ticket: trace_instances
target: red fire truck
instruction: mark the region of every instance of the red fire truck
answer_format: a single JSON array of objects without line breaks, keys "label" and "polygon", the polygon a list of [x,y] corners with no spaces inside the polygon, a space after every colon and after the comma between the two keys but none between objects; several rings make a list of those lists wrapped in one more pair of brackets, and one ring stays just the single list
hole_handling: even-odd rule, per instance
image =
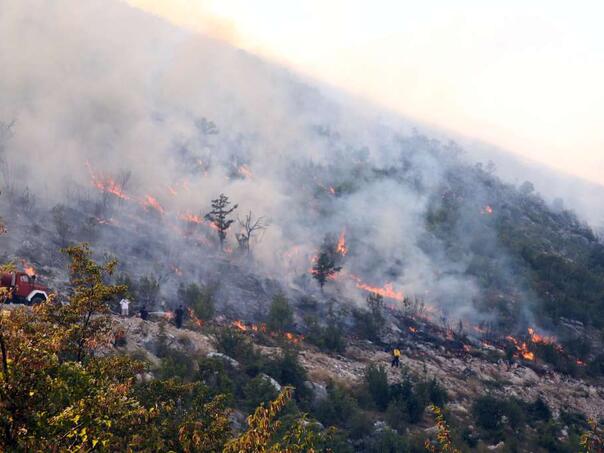
[{"label": "red fire truck", "polygon": [[14,303],[20,303],[33,304],[40,303],[48,299],[49,288],[36,282],[36,275],[23,272],[5,272],[0,274],[0,287],[12,289],[12,297],[11,301]]}]

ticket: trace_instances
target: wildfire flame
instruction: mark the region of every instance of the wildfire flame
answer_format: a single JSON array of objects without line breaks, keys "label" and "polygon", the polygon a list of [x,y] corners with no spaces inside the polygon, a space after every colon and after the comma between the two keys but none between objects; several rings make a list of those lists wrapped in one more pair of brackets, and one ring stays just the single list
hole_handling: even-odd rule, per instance
[{"label": "wildfire flame", "polygon": [[108,193],[117,197],[124,200],[128,200],[129,198],[124,192],[122,187],[114,180],[110,178],[102,178],[95,174],[89,162],[86,163],[92,180],[92,184],[98,189],[104,192]]},{"label": "wildfire flame", "polygon": [[189,223],[202,224],[206,223],[204,222],[206,221],[202,218],[200,216],[188,213],[187,213],[180,215],[180,219],[185,221]]},{"label": "wildfire flame", "polygon": [[409,332],[414,333],[418,332],[416,331],[418,330],[414,327],[410,327],[412,326],[408,327]]},{"label": "wildfire flame", "polygon": [[154,209],[158,212],[163,215],[165,214],[165,211],[157,199],[150,195],[146,195],[144,201],[144,206],[147,207]]},{"label": "wildfire flame", "polygon": [[357,276],[351,275],[351,278],[356,281],[356,287],[363,290],[379,295],[385,298],[391,299],[402,302],[404,299],[404,293],[401,291],[396,291],[392,283],[387,283],[382,287],[376,287],[369,285],[365,283]]},{"label": "wildfire flame", "polygon": [[258,325],[252,324],[251,327],[252,331],[257,332],[267,333],[267,328],[265,324],[262,324]]},{"label": "wildfire flame", "polygon": [[243,321],[239,320],[235,320],[230,324],[235,328],[243,332],[247,332],[250,331],[256,333],[260,332],[265,333],[269,333],[270,336],[274,338],[282,335],[283,338],[290,342],[296,344],[298,344],[305,338],[301,335],[297,335],[293,333],[289,332],[285,332],[281,334],[277,332],[268,332],[267,326],[264,324],[257,325],[255,324],[246,325]]},{"label": "wildfire flame", "polygon": [[163,318],[169,321],[174,319],[175,317],[175,315],[173,311],[165,311],[162,316],[163,316]]},{"label": "wildfire flame", "polygon": [[291,249],[287,251],[283,254],[283,257],[287,260],[289,260],[296,256],[300,253],[300,246],[296,246],[298,245],[291,247]]},{"label": "wildfire flame", "polygon": [[346,256],[348,253],[348,249],[346,244],[345,231],[343,230],[340,234],[336,248],[336,252],[342,256]]},{"label": "wildfire flame", "polygon": [[519,355],[526,360],[533,361],[535,360],[535,354],[528,349],[526,342],[521,342],[511,336],[507,336],[506,339],[513,343],[516,348]]},{"label": "wildfire flame", "polygon": [[494,211],[492,207],[490,205],[486,205],[483,210],[483,213],[488,215],[492,215]]},{"label": "wildfire flame", "polygon": [[536,344],[554,344],[556,341],[555,337],[545,337],[536,333],[536,332],[533,328],[529,327],[528,329],[528,333],[531,341]]},{"label": "wildfire flame", "polygon": [[176,275],[182,276],[183,274],[183,272],[178,266],[174,265],[173,266],[173,270]]},{"label": "wildfire flame", "polygon": [[253,173],[250,168],[246,165],[241,165],[238,169],[239,174],[245,178],[249,178],[249,179],[253,178]]},{"label": "wildfire flame", "polygon": [[190,213],[183,213],[185,214],[181,214],[179,218],[184,221],[190,223],[202,225],[206,226],[217,231],[218,227],[213,223],[207,221],[203,218],[201,216]]},{"label": "wildfire flame", "polygon": [[239,320],[237,320],[232,322],[232,326],[244,332],[248,330],[246,325],[241,321]]},{"label": "wildfire flame", "polygon": [[190,318],[193,323],[198,327],[203,327],[204,323],[204,321],[198,318],[194,312],[190,307],[187,307],[187,310]]}]

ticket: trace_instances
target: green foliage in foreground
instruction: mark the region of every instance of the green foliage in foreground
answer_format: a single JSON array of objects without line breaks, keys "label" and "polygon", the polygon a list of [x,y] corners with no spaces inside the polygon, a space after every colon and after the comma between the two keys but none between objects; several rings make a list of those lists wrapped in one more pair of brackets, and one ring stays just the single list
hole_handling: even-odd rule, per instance
[{"label": "green foliage in foreground", "polygon": [[[480,441],[449,426],[449,415],[439,409],[446,405],[447,393],[437,381],[426,376],[413,377],[404,369],[400,383],[390,383],[385,368],[378,365],[369,365],[361,383],[347,387],[334,383],[328,385],[325,396],[318,399],[309,388],[307,371],[300,365],[296,348],[286,348],[272,357],[261,355],[247,336],[233,329],[221,329],[214,332],[219,350],[235,359],[191,357],[165,347],[158,348],[162,361],[154,371],[157,378],[149,382],[139,378],[148,368],[142,363],[122,354],[100,355],[99,351],[106,350],[116,332],[106,306],[126,289],[122,285],[110,285],[115,262],[96,264],[86,246],[68,248],[73,294],[70,304],[63,306],[51,300],[32,308],[3,309],[0,318],[0,451],[229,451],[238,452],[369,451],[418,452],[426,448],[431,451],[454,452],[457,444],[473,448]],[[486,397],[476,400],[472,414],[484,440],[504,439],[511,444],[526,434],[525,426],[532,426],[534,434],[529,445],[560,452],[573,451],[570,446],[581,446],[586,451],[598,451],[602,443],[602,428],[578,414],[562,412],[559,421],[554,421],[546,404],[540,400],[530,403]],[[438,430],[435,438],[424,443],[426,437],[409,434],[409,430],[427,420],[425,409],[431,404]],[[569,426],[569,441],[563,444],[557,441],[561,426]],[[251,410],[253,414],[237,427],[232,420]]]},{"label": "green foliage in foreground", "polygon": [[[115,267],[114,261],[99,265],[92,260],[90,250],[84,245],[65,249],[72,262],[70,267],[73,292],[70,303],[64,306],[51,300],[29,310],[24,307],[11,310],[2,309],[0,320],[0,450],[5,451],[210,451],[310,451],[320,435],[301,424],[293,425],[279,436],[274,436],[279,424],[274,419],[292,396],[292,390],[286,387],[266,409],[259,408],[249,420],[249,429],[238,435],[233,432],[224,396],[214,394],[207,385],[198,380],[191,382],[171,378],[138,384],[135,377],[145,370],[141,363],[122,355],[98,356],[97,351],[109,345],[112,331],[111,319],[108,315],[108,302],[124,291],[124,287],[107,284]],[[3,303],[7,293],[2,293]]]}]

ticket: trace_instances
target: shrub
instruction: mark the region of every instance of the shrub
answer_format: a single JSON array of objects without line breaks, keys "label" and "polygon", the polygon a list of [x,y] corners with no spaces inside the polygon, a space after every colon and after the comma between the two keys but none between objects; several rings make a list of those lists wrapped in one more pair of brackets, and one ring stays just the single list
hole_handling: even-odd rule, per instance
[{"label": "shrub", "polygon": [[398,400],[392,400],[388,405],[385,415],[385,420],[388,424],[390,426],[400,432],[404,430],[406,426],[406,422],[409,420],[406,404]]},{"label": "shrub", "polygon": [[370,364],[366,369],[364,375],[364,382],[375,406],[381,411],[385,411],[390,400],[390,391],[388,383],[386,370],[383,365],[376,366],[375,364]]},{"label": "shrub", "polygon": [[366,442],[364,451],[371,453],[406,453],[410,451],[407,439],[391,429],[383,429],[373,434]]},{"label": "shrub", "polygon": [[359,410],[350,415],[349,420],[349,431],[351,439],[360,439],[367,436],[371,433],[372,429],[373,422],[369,415],[363,411]]},{"label": "shrub", "polygon": [[527,412],[532,420],[544,421],[548,421],[551,417],[551,410],[541,397],[538,397],[534,402],[527,405]]},{"label": "shrub", "polygon": [[159,369],[157,370],[157,374],[160,379],[166,379],[177,378],[183,381],[189,382],[193,380],[195,373],[195,361],[191,359],[190,355],[177,350],[170,350],[162,360]]},{"label": "shrub", "polygon": [[276,398],[278,393],[274,386],[263,376],[259,375],[254,378],[247,383],[244,388],[244,406],[247,411],[251,410],[263,403],[266,403]]},{"label": "shrub", "polygon": [[160,289],[160,285],[159,281],[155,278],[151,276],[145,276],[141,277],[137,286],[136,287],[136,293],[141,302],[146,304],[150,304],[156,300],[159,295]]},{"label": "shrub", "polygon": [[355,331],[359,337],[367,339],[374,341],[377,336],[377,332],[371,320],[369,312],[365,310],[353,310],[353,315]]},{"label": "shrub", "polygon": [[262,365],[262,371],[276,379],[282,385],[287,385],[295,388],[295,400],[300,403],[309,403],[312,396],[312,391],[305,386],[304,382],[308,379],[306,371],[298,361],[297,351],[291,348],[283,351],[281,355],[273,359],[268,361]]},{"label": "shrub", "polygon": [[225,396],[227,402],[231,403],[235,394],[236,385],[225,368],[225,363],[221,360],[214,358],[209,358],[198,361],[198,367],[197,380],[201,381],[209,388],[212,395],[221,395]]},{"label": "shrub", "polygon": [[247,336],[240,331],[230,328],[225,328],[219,329],[215,332],[215,345],[218,350],[223,353],[245,364],[248,364],[257,360],[258,356],[253,345]]},{"label": "shrub", "polygon": [[432,378],[432,379],[422,381],[417,384],[415,388],[418,398],[426,404],[431,403],[438,407],[442,407],[448,402],[448,396],[446,390],[436,379]]},{"label": "shrub", "polygon": [[570,453],[574,450],[563,444],[558,438],[559,427],[551,420],[549,423],[545,424],[538,429],[538,433],[537,444],[552,453]]},{"label": "shrub", "polygon": [[358,404],[351,394],[343,387],[337,384],[330,383],[327,388],[327,397],[318,403],[314,414],[320,422],[327,426],[335,426],[343,428],[350,428],[350,417],[354,414],[359,411]]},{"label": "shrub", "polygon": [[416,424],[421,420],[426,406],[427,406],[428,400],[422,392],[417,392],[412,383],[408,375],[401,383],[394,384],[390,388],[390,392],[393,403],[397,409],[391,408],[390,413],[391,418],[395,413],[400,413],[403,417],[400,423],[409,422],[407,423]]},{"label": "shrub", "polygon": [[197,317],[203,320],[210,320],[214,315],[215,309],[213,289],[207,286],[201,287],[194,283],[187,286],[181,285],[178,290],[178,297],[184,304],[192,309]]},{"label": "shrub", "polygon": [[327,351],[341,353],[345,351],[346,345],[343,333],[343,329],[340,322],[335,319],[331,319],[324,327],[320,325],[316,317],[308,317],[304,319],[308,330],[306,338],[307,341],[313,344],[323,351]]},{"label": "shrub", "polygon": [[560,422],[572,429],[579,431],[583,431],[587,429],[589,425],[588,424],[587,419],[582,413],[563,410],[561,410],[560,415]]},{"label": "shrub", "polygon": [[489,431],[495,431],[498,427],[503,413],[503,409],[500,401],[493,397],[489,396],[485,396],[477,399],[473,404],[472,411],[478,426]]},{"label": "shrub", "polygon": [[[516,430],[521,429],[525,421],[524,418],[523,409],[518,401],[514,399],[506,400],[498,399],[491,396],[485,396],[477,399],[473,404],[472,411],[477,425],[486,431],[490,436],[496,440],[501,440],[503,437],[503,430],[508,429]],[[503,423],[505,415],[507,422]]]},{"label": "shrub", "polygon": [[267,326],[271,332],[272,331],[282,332],[291,329],[293,325],[293,311],[288,300],[284,295],[280,294],[273,297],[267,319]]}]

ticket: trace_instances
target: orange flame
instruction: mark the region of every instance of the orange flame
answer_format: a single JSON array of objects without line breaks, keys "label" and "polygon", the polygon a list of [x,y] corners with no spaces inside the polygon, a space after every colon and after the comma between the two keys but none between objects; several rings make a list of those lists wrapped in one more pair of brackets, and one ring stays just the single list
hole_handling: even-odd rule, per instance
[{"label": "orange flame", "polygon": [[416,331],[418,330],[414,327],[408,327],[409,332],[414,333],[418,332]]},{"label": "orange flame", "polygon": [[188,213],[187,213],[180,215],[180,219],[185,221],[189,223],[201,224],[205,224],[205,220],[200,217],[200,216]]},{"label": "orange flame", "polygon": [[486,205],[483,210],[483,213],[488,215],[492,215],[494,211],[492,207],[490,205]]},{"label": "orange flame", "polygon": [[356,287],[363,290],[379,295],[383,297],[399,301],[404,301],[404,295],[402,291],[396,291],[392,283],[387,283],[382,287],[374,287],[367,284],[361,281],[360,277],[351,274],[351,278],[356,281]]},{"label": "orange flame", "polygon": [[163,313],[163,318],[169,321],[175,318],[175,316],[174,312],[170,311],[167,311]]},{"label": "orange flame", "polygon": [[242,321],[238,320],[232,322],[232,326],[244,332],[247,331],[247,327]]},{"label": "orange flame", "polygon": [[289,250],[284,253],[283,256],[286,260],[290,260],[291,259],[295,256],[299,254],[300,250],[300,246],[296,246],[298,245],[294,246]]},{"label": "orange flame", "polygon": [[348,253],[348,249],[346,244],[345,231],[343,230],[340,234],[336,248],[336,252],[342,256],[346,256]]},{"label": "orange flame", "polygon": [[190,318],[194,324],[198,327],[203,327],[204,323],[204,321],[198,318],[195,314],[193,310],[189,307],[187,307],[187,310]]},{"label": "orange flame", "polygon": [[92,184],[98,189],[103,192],[105,192],[124,200],[128,200],[130,198],[124,193],[123,189],[117,182],[110,178],[106,178],[104,179],[95,174],[89,162],[86,162],[86,166],[87,166],[92,180]]},{"label": "orange flame", "polygon": [[204,225],[212,229],[217,230],[218,230],[218,228],[214,223],[207,221],[203,218],[201,216],[189,213],[185,213],[180,216],[180,219],[186,222],[191,223],[202,225]]},{"label": "orange flame", "polygon": [[256,333],[268,333],[271,337],[276,338],[282,335],[283,338],[295,344],[298,344],[305,338],[301,335],[297,335],[293,333],[289,332],[285,332],[281,334],[277,332],[268,332],[267,326],[264,324],[257,325],[255,324],[250,324],[248,327],[242,320],[235,320],[230,324],[235,328],[243,332],[247,332],[250,331]]},{"label": "orange flame", "polygon": [[252,179],[253,177],[253,173],[250,168],[246,165],[241,165],[238,169],[239,174],[246,178]]},{"label": "orange flame", "polygon": [[165,211],[157,199],[150,195],[146,195],[143,203],[145,207],[149,207],[154,209],[161,214],[165,214]]},{"label": "orange flame", "polygon": [[536,333],[536,332],[533,328],[529,327],[528,329],[528,333],[530,338],[533,343],[537,344],[541,343],[542,344],[552,344],[556,341],[555,337],[545,337]]},{"label": "orange flame", "polygon": [[299,344],[304,338],[302,335],[298,336],[292,333],[288,332],[287,331],[284,335],[285,338],[289,341],[295,344]]},{"label": "orange flame", "polygon": [[259,325],[252,324],[251,327],[252,331],[257,332],[267,333],[267,329],[266,324],[263,323]]},{"label": "orange flame", "polygon": [[183,274],[183,272],[178,266],[174,265],[173,268],[174,273],[177,275],[182,276]]},{"label": "orange flame", "polygon": [[526,360],[532,361],[535,360],[535,354],[529,350],[527,344],[524,342],[520,342],[512,336],[507,336],[506,339],[512,342],[516,348],[519,355]]},{"label": "orange flame", "polygon": [[[521,352],[524,359],[531,361],[535,360],[535,356],[533,352],[527,351],[523,351]],[[523,342],[523,347],[527,346],[524,343]]]}]

